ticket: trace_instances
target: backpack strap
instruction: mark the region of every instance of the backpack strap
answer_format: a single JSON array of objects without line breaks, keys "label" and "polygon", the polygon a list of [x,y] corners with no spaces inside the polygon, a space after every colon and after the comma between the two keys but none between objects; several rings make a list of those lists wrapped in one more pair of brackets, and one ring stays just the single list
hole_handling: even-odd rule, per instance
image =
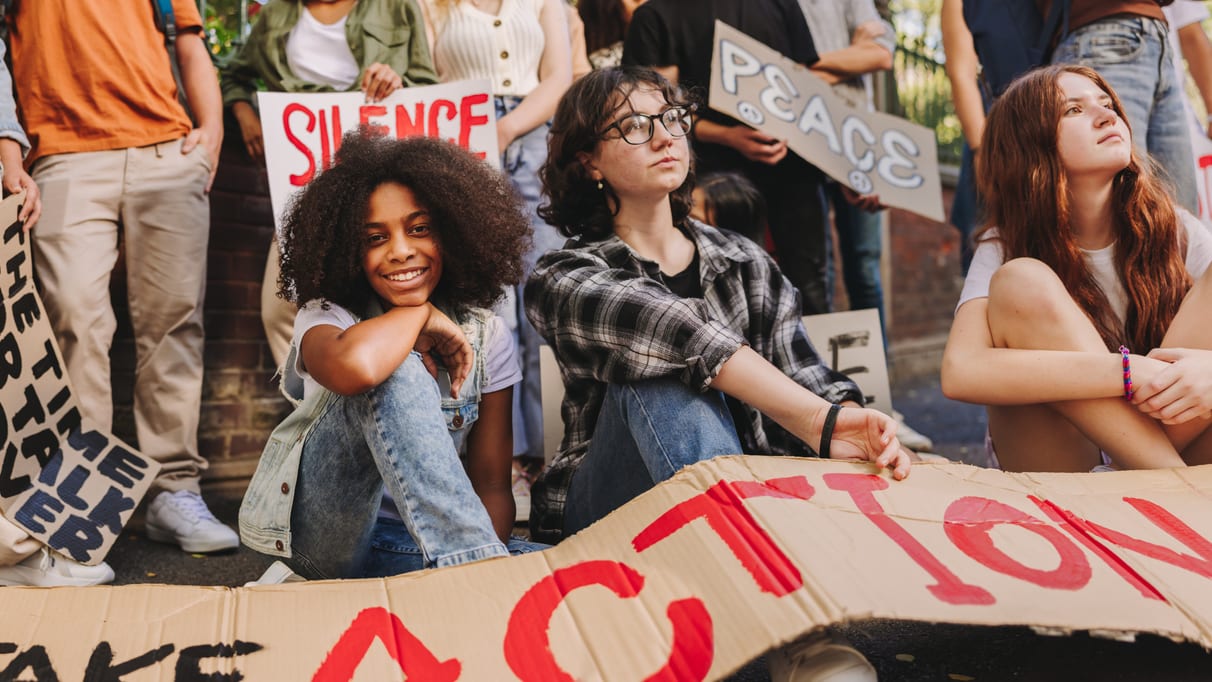
[{"label": "backpack strap", "polygon": [[154,12],[157,29],[163,33],[165,38],[165,47],[168,53],[172,74],[178,90],[177,98],[192,122],[196,125],[197,121],[190,106],[181,75],[176,52],[177,30],[175,15],[171,0],[151,0]]}]

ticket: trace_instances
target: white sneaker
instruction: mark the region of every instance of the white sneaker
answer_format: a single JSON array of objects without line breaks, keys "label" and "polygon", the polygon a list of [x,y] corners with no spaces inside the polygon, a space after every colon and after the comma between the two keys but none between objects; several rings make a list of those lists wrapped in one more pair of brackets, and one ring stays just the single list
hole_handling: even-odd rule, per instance
[{"label": "white sneaker", "polygon": [[261,585],[272,585],[302,582],[306,582],[306,579],[296,573],[280,560],[275,560],[257,580],[245,583],[244,587],[251,587]]},{"label": "white sneaker", "polygon": [[529,520],[531,501],[530,489],[532,481],[530,477],[516,459],[513,465],[511,487],[516,509],[515,518],[515,523],[523,523]]},{"label": "white sneaker", "polygon": [[104,584],[112,581],[115,576],[114,572],[104,561],[94,566],[85,565],[50,550],[44,546],[39,551],[17,564],[0,568],[0,585],[7,586],[59,587],[72,586],[80,587]]},{"label": "white sneaker", "polygon": [[849,644],[845,638],[828,630],[822,630],[770,652],[767,657],[771,682],[877,682],[877,672],[862,653]]},{"label": "white sneaker", "polygon": [[896,435],[901,445],[915,452],[929,452],[933,450],[933,442],[929,437],[915,430],[906,423],[904,415],[897,410],[893,410],[891,415],[898,423]]},{"label": "white sneaker", "polygon": [[159,493],[149,506],[146,518],[146,533],[151,540],[178,545],[185,551],[201,553],[233,550],[239,546],[239,538],[233,530],[216,519],[197,492],[181,490],[171,493],[166,491]]}]

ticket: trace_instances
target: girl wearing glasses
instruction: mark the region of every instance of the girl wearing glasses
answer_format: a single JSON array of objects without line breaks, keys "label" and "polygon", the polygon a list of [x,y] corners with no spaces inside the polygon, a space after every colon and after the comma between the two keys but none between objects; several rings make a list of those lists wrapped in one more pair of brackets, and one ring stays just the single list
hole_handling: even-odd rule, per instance
[{"label": "girl wearing glasses", "polygon": [[808,454],[875,462],[899,479],[908,475],[910,461],[895,437],[895,422],[886,415],[859,407],[862,398],[857,385],[822,364],[801,326],[799,295],[765,252],[751,241],[689,218],[693,185],[688,137],[693,113],[683,93],[650,69],[597,70],[577,81],[560,102],[553,121],[548,160],[540,172],[549,201],[539,213],[573,241],[541,258],[525,289],[526,315],[556,352],[566,389],[562,410],[566,429],[559,456],[534,487],[530,525],[534,539],[550,542],[580,530],[688,464],[728,453]]}]

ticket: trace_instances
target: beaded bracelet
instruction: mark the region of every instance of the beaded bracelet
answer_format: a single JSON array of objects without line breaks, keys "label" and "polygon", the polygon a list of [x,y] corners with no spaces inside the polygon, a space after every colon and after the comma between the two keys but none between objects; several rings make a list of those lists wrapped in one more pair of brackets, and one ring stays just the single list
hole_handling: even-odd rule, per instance
[{"label": "beaded bracelet", "polygon": [[843,407],[839,404],[831,404],[822,429],[821,440],[818,450],[818,456],[823,459],[828,459],[830,455],[830,448],[834,429],[838,414]]},{"label": "beaded bracelet", "polygon": [[1122,358],[1123,380],[1124,393],[1123,396],[1125,400],[1131,400],[1134,395],[1131,373],[1130,362],[1130,350],[1122,344],[1119,348]]}]

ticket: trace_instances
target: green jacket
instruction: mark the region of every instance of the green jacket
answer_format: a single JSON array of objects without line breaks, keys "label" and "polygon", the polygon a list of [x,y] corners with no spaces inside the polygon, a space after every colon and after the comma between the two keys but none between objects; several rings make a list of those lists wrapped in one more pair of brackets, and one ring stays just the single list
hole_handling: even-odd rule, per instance
[{"label": "green jacket", "polygon": [[[373,63],[385,63],[401,76],[404,87],[438,83],[426,37],[423,17],[414,0],[359,0],[351,10],[346,23],[347,40],[354,57],[363,71]],[[221,85],[225,107],[242,100],[255,103],[254,94],[258,89],[287,92],[325,92],[334,88],[301,79],[291,72],[286,58],[286,42],[303,9],[303,0],[271,0],[261,11],[247,39],[221,71]],[[350,89],[360,88],[360,79]]]}]

